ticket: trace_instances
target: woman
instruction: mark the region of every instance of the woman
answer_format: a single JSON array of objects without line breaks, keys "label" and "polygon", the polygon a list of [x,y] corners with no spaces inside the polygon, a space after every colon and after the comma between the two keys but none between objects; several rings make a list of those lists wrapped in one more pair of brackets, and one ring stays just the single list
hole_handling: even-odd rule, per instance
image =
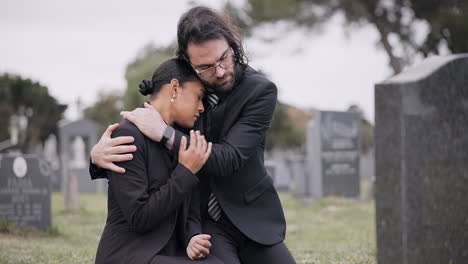
[{"label": "woman", "polygon": [[[118,163],[125,169],[124,175],[108,170],[109,185],[108,194],[108,218],[97,250],[96,263],[188,263],[192,260],[201,259],[201,263],[221,263],[212,256],[208,256],[211,245],[209,235],[201,234],[199,207],[199,194],[197,188],[198,179],[195,175],[207,160],[211,152],[211,146],[199,132],[190,131],[190,145],[187,149],[187,139],[182,141],[177,159],[172,159],[165,146],[146,137],[130,122],[124,119],[111,137],[126,136],[134,136],[137,149],[132,160]],[[161,115],[168,125],[191,128],[204,109],[202,102],[205,89],[195,73],[187,62],[172,58],[160,65],[155,71],[151,81],[143,81],[140,85],[140,93],[151,96],[150,103]]]}]

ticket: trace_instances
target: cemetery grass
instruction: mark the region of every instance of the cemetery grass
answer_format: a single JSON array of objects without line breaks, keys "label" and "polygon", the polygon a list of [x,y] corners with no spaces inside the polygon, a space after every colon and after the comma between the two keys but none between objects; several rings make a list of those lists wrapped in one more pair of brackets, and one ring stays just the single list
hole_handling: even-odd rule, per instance
[{"label": "cemetery grass", "polygon": [[[356,201],[337,198],[327,198],[307,205],[295,199],[290,194],[280,193],[281,199],[284,207],[288,225],[286,243],[298,263],[360,263],[375,263],[375,232],[374,201]],[[77,212],[68,212],[63,205],[63,196],[55,192],[52,196],[52,227],[45,231],[39,231],[29,228],[21,228],[4,221],[0,221],[0,263],[4,264],[17,263],[94,263],[94,257],[106,217],[106,199],[105,195],[84,194],[80,196],[81,209]]]}]

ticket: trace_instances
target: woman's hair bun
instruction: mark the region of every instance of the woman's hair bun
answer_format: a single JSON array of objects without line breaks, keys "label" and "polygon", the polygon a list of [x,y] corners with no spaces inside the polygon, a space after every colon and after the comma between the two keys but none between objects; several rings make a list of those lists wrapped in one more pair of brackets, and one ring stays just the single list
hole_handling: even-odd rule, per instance
[{"label": "woman's hair bun", "polygon": [[152,81],[148,80],[142,80],[140,84],[139,85],[139,92],[143,95],[145,96],[149,94],[152,94],[153,90],[153,85]]}]

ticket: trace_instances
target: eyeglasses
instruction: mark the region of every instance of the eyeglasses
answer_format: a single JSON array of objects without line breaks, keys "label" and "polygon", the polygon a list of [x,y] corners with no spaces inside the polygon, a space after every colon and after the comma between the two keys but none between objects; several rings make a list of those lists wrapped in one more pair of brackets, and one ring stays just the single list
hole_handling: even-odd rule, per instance
[{"label": "eyeglasses", "polygon": [[213,77],[216,73],[217,67],[224,69],[224,70],[232,65],[233,65],[234,61],[233,55],[228,55],[223,59],[217,62],[215,65],[205,69],[201,70],[196,69],[196,67],[192,65],[192,66],[197,74],[202,78],[209,78]]}]

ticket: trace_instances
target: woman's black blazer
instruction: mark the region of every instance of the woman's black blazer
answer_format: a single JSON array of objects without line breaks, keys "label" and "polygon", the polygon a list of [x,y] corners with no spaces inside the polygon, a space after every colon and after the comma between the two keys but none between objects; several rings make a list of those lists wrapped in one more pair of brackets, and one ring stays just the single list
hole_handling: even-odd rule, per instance
[{"label": "woman's black blazer", "polygon": [[193,235],[201,233],[199,206],[198,178],[180,163],[172,164],[170,155],[166,148],[159,143],[153,141],[142,134],[135,125],[125,119],[113,133],[111,137],[126,136],[134,136],[134,144],[138,149],[133,154],[133,160],[116,163],[127,171],[123,174],[107,171],[109,180],[108,197],[108,215],[105,227],[97,250],[96,263],[148,263],[166,244],[177,229],[177,239],[185,246]]}]

